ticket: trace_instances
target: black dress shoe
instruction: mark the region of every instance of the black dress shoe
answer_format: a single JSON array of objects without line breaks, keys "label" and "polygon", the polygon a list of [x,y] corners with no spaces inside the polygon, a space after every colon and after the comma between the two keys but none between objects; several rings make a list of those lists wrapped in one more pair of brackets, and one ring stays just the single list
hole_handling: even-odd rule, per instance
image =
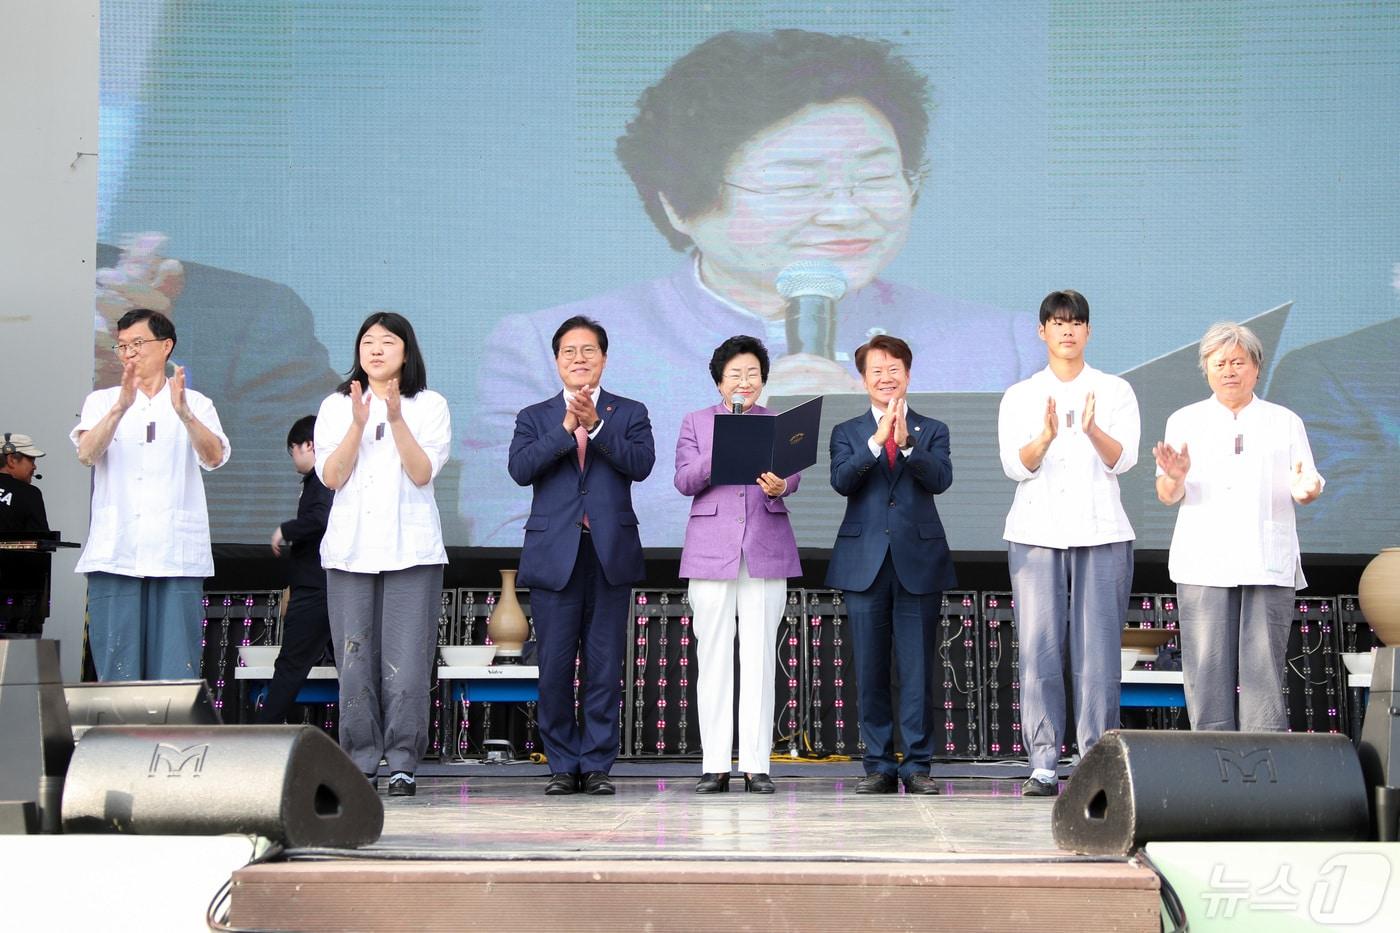
[{"label": "black dress shoe", "polygon": [[918,795],[938,795],[940,791],[935,780],[929,774],[913,774],[903,779],[904,788],[907,794]]},{"label": "black dress shoe", "polygon": [[769,774],[765,773],[746,774],[744,776],[744,784],[746,792],[761,794],[771,794],[775,793],[776,788]]},{"label": "black dress shoe", "polygon": [[578,786],[578,780],[575,774],[569,773],[556,773],[551,775],[545,789],[545,794],[553,796],[574,794]]},{"label": "black dress shoe", "polygon": [[1058,795],[1058,781],[1042,781],[1032,777],[1023,782],[1021,790],[1023,797],[1054,797]]},{"label": "black dress shoe", "polygon": [[895,793],[899,785],[898,779],[893,775],[880,772],[876,772],[867,775],[858,782],[855,787],[855,794],[884,794]]},{"label": "black dress shoe", "polygon": [[703,773],[695,788],[696,794],[707,794],[727,792],[729,788],[730,773]]},{"label": "black dress shoe", "polygon": [[580,783],[584,793],[597,796],[610,796],[616,793],[615,786],[606,772],[598,771],[592,771],[582,776]]},{"label": "black dress shoe", "polygon": [[397,771],[389,779],[387,792],[389,796],[414,796],[416,792],[416,783],[413,773]]}]

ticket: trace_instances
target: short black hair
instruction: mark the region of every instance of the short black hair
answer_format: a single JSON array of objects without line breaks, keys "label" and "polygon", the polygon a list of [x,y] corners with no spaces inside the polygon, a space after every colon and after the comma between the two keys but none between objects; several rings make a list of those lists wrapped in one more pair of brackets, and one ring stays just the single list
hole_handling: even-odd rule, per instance
[{"label": "short black hair", "polygon": [[1039,313],[1039,323],[1043,325],[1053,319],[1074,322],[1089,323],[1090,311],[1087,301],[1082,294],[1073,290],[1058,290],[1050,293],[1042,302]]},{"label": "short black hair", "polygon": [[722,382],[724,369],[735,357],[745,354],[752,354],[758,358],[762,380],[766,383],[770,369],[770,358],[765,346],[759,339],[746,335],[735,335],[727,339],[716,348],[710,361],[710,372],[716,386]]},{"label": "short black hair", "polygon": [[577,315],[566,320],[556,329],[551,342],[553,354],[558,357],[561,340],[569,331],[580,328],[591,330],[594,334],[601,353],[606,357],[608,350],[608,338],[605,328],[595,320],[581,315]]},{"label": "short black hair", "polygon": [[314,427],[317,417],[314,413],[302,417],[293,423],[287,435],[286,446],[290,448],[314,441]]},{"label": "short black hair", "polygon": [[905,172],[922,172],[929,121],[928,82],[889,42],[790,29],[765,32],[729,31],[711,37],[672,64],[664,76],[639,96],[636,115],[616,144],[617,157],[632,180],[651,220],[677,251],[692,246],[690,238],[671,224],[661,203],[661,194],[681,218],[689,220],[722,204],[724,170],[735,151],[756,134],[808,106],[848,98],[865,100],[888,120],[898,140]]},{"label": "short black hair", "polygon": [[367,388],[369,383],[368,375],[360,364],[359,345],[366,332],[375,325],[380,325],[399,338],[404,344],[404,363],[399,378],[399,391],[402,397],[412,397],[428,387],[425,363],[411,323],[402,314],[386,311],[377,311],[370,314],[360,327],[355,338],[352,364],[347,379],[336,388],[339,393],[349,395],[351,381],[358,382],[363,389]]},{"label": "short black hair", "polygon": [[881,334],[873,337],[866,343],[857,348],[854,353],[854,361],[859,372],[864,376],[867,356],[871,350],[879,350],[902,362],[906,371],[912,372],[912,351],[908,343],[900,338],[885,334]]},{"label": "short black hair", "polygon": [[172,341],[172,353],[177,341],[175,327],[170,318],[161,312],[142,308],[126,311],[117,322],[117,332],[128,329],[143,321],[147,321],[150,329],[155,339],[160,340],[168,339]]}]

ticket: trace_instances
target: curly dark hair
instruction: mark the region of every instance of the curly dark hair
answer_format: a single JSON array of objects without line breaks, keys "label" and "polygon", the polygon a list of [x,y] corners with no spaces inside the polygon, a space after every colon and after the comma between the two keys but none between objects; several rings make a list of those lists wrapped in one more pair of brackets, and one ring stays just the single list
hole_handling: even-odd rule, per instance
[{"label": "curly dark hair", "polygon": [[649,217],[676,250],[687,250],[692,240],[669,223],[659,195],[686,221],[720,205],[723,196],[722,181],[727,162],[738,148],[764,129],[810,105],[848,98],[864,99],[888,120],[898,139],[905,171],[921,171],[929,122],[928,82],[889,42],[789,29],[761,33],[730,31],[709,38],[674,63],[660,81],[645,90],[637,101],[637,114],[617,143],[617,156],[634,183]]},{"label": "curly dark hair", "polygon": [[757,338],[747,335],[735,335],[727,339],[714,350],[709,366],[710,373],[716,386],[722,382],[725,367],[736,357],[747,353],[755,356],[759,363],[761,379],[766,383],[769,375],[770,367],[770,358],[765,345]]}]

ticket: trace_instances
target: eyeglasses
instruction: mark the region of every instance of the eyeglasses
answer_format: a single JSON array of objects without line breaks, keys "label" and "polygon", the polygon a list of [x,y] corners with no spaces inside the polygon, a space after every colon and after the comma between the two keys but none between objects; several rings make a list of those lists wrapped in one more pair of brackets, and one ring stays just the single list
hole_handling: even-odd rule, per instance
[{"label": "eyeglasses", "polygon": [[145,345],[156,343],[168,338],[144,338],[138,337],[127,343],[123,343],[119,342],[112,345],[112,350],[119,356],[124,356],[129,352],[133,352],[139,354]]},{"label": "eyeglasses", "polygon": [[760,188],[723,180],[724,185],[749,193],[776,203],[787,205],[806,205],[829,201],[838,193],[844,192],[856,203],[870,209],[890,209],[917,192],[924,177],[921,172],[907,170],[896,174],[876,176],[835,185],[827,185],[801,182]]},{"label": "eyeglasses", "polygon": [[582,347],[576,347],[570,346],[559,349],[558,357],[566,361],[572,361],[580,357],[585,360],[594,360],[601,352],[600,347],[593,345],[587,345]]}]

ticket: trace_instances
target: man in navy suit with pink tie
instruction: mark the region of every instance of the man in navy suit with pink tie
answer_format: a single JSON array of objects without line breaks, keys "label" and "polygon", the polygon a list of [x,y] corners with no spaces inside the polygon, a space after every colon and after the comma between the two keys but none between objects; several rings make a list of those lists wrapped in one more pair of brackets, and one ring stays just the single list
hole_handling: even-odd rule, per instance
[{"label": "man in navy suit with pink tie", "polygon": [[[529,588],[538,651],[539,679],[538,722],[551,773],[545,792],[550,795],[616,793],[608,774],[618,752],[622,668],[624,659],[631,585],[644,578],[644,561],[630,487],[650,475],[655,459],[652,431],[645,405],[601,390],[600,383],[607,359],[608,339],[604,327],[581,315],[563,322],[551,341],[564,392],[519,411],[509,452],[508,471],[518,485],[534,487],[519,569],[519,583]],[[581,656],[578,712],[574,706],[575,658]]]},{"label": "man in navy suit with pink tie", "polygon": [[[929,680],[935,667],[938,615],[943,591],[957,586],[949,550],[934,499],[952,484],[949,432],[945,424],[909,410],[906,398],[913,355],[906,341],[880,334],[855,351],[855,361],[870,397],[871,411],[834,427],[830,445],[831,485],[848,501],[828,569],[826,585],[843,590],[853,636],[866,776],[856,785],[856,793],[894,793],[902,782],[908,794],[938,794],[937,785],[929,775],[938,712],[933,705]],[[904,746],[902,759],[896,756],[891,698],[891,650],[899,672],[899,724]]]}]

